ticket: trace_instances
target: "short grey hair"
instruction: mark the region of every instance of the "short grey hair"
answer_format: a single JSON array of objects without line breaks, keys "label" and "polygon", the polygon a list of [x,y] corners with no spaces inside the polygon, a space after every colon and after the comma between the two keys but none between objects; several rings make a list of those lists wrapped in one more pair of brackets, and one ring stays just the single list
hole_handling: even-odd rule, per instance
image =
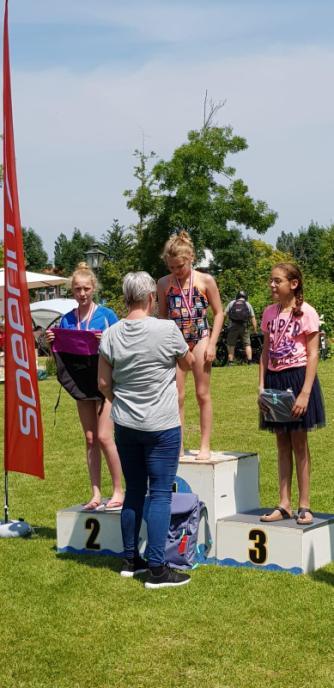
[{"label": "short grey hair", "polygon": [[128,307],[141,302],[147,305],[149,293],[150,294],[156,293],[156,284],[153,278],[146,271],[141,271],[137,272],[128,272],[123,281],[123,292],[126,304]]}]

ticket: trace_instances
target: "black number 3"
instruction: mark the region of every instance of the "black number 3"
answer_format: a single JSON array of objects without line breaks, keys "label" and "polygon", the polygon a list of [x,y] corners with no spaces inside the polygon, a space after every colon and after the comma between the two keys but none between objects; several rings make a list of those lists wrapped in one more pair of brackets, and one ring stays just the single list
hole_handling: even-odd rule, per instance
[{"label": "black number 3", "polygon": [[253,541],[254,545],[253,547],[249,548],[249,558],[253,563],[258,564],[262,564],[266,561],[267,557],[267,538],[265,532],[261,530],[256,529],[252,529],[249,533],[249,540]]},{"label": "black number 3", "polygon": [[100,529],[100,525],[97,519],[92,518],[88,518],[85,523],[85,528],[88,530],[92,530],[87,540],[86,545],[86,549],[100,550],[100,544],[96,543],[95,541],[99,533]]}]

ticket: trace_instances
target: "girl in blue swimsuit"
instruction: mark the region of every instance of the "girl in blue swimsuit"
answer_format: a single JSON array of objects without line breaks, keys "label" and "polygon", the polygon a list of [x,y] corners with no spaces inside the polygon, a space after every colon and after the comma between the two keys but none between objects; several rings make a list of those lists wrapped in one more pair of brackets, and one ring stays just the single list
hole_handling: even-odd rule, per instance
[{"label": "girl in blue swimsuit", "polygon": [[[113,424],[111,418],[111,403],[105,399],[101,408],[101,401],[86,400],[77,400],[78,413],[86,441],[86,452],[88,469],[92,488],[92,497],[83,508],[88,511],[103,507],[101,500],[101,448],[105,456],[113,484],[113,495],[104,508],[108,511],[121,508],[124,500],[121,479],[122,474],[120,462],[113,438]],[[78,307],[65,315],[61,319],[60,327],[66,329],[88,330],[95,331],[95,336],[100,339],[103,330],[114,324],[118,319],[115,313],[110,309],[97,305],[93,301],[93,297],[96,290],[97,282],[95,275],[85,263],[79,263],[71,278],[71,286],[74,298],[78,301]],[[49,330],[46,335],[50,343],[54,338],[54,333]]]}]

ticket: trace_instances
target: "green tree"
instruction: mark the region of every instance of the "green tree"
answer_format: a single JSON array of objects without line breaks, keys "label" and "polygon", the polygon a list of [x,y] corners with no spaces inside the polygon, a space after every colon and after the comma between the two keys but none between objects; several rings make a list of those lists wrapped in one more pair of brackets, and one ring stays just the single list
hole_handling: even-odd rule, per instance
[{"label": "green tree", "polygon": [[68,239],[64,233],[61,233],[57,238],[55,242],[54,255],[54,260],[55,268],[62,274],[68,276],[73,272],[78,263],[86,260],[85,254],[92,246],[97,241],[94,237],[88,233],[82,234],[78,228],[75,228],[71,239]]},{"label": "green tree", "polygon": [[334,225],[331,225],[327,230],[324,239],[323,246],[324,250],[324,254],[323,258],[326,264],[326,268],[328,277],[334,283]]},{"label": "green tree", "polygon": [[100,248],[106,253],[107,257],[102,266],[99,272],[100,293],[101,297],[107,300],[108,305],[114,309],[119,316],[125,314],[125,308],[122,291],[122,284],[125,274],[130,271],[139,269],[137,261],[136,246],[134,235],[119,224],[118,220],[115,219],[111,228],[103,235],[99,244]]},{"label": "green tree", "polygon": [[294,257],[296,252],[296,235],[291,232],[287,233],[286,234],[283,230],[277,239],[276,246],[277,249],[291,254],[292,257]]},{"label": "green tree", "polygon": [[270,295],[268,287],[268,280],[272,267],[277,263],[291,260],[291,255],[277,250],[271,245],[260,239],[245,239],[233,232],[229,235],[230,245],[226,244],[227,248],[223,251],[223,269],[216,276],[222,298],[225,304],[235,297],[236,292],[241,289],[245,290],[248,294],[258,318],[260,317],[264,308],[270,301]]},{"label": "green tree", "polygon": [[135,192],[127,191],[128,207],[138,212],[140,220],[137,226],[138,233],[138,250],[141,266],[158,276],[166,269],[158,257],[167,238],[178,227],[186,228],[192,236],[199,258],[205,248],[222,251],[228,239],[231,223],[238,229],[251,228],[262,234],[275,222],[276,213],[268,209],[264,201],[254,201],[249,195],[247,185],[240,179],[235,179],[235,169],[227,164],[226,157],[247,149],[246,139],[234,135],[231,127],[223,127],[211,126],[210,118],[199,131],[189,131],[187,142],[175,150],[170,161],[166,162],[162,160],[156,163],[151,171],[147,171],[148,158],[142,155],[140,161],[143,166],[141,181],[138,175],[138,167],[134,174],[141,183]]},{"label": "green tree", "polygon": [[27,229],[23,227],[22,232],[26,269],[32,271],[40,271],[45,269],[48,265],[48,255],[44,249],[42,240],[38,234],[31,228]]},{"label": "green tree", "polygon": [[[248,260],[248,268],[246,272],[240,273],[242,278],[237,287],[246,289],[259,322],[265,307],[271,302],[270,291],[268,287],[268,278],[274,265],[283,262],[290,262],[295,259],[290,253],[274,247],[259,239],[249,241],[252,266]],[[323,314],[326,324],[326,330],[330,335],[334,330],[334,285],[330,278],[320,279],[316,273],[312,274],[309,269],[304,271],[304,296],[306,301],[313,305],[319,314]],[[326,231],[326,238],[328,242],[327,251],[328,256],[334,256],[334,226]],[[292,244],[290,241],[286,243],[277,242],[282,247],[291,248]],[[222,280],[226,277],[223,273]],[[232,271],[234,277],[235,271]]]},{"label": "green tree", "polygon": [[232,228],[224,231],[221,246],[213,248],[213,259],[209,266],[209,270],[215,277],[217,281],[223,301],[225,304],[233,298],[239,289],[248,289],[248,285],[253,279],[254,260],[252,244],[248,238],[244,238],[240,230],[236,228]]},{"label": "green tree", "polygon": [[327,242],[328,228],[322,227],[316,223],[312,222],[307,229],[301,229],[295,236],[291,233],[285,234],[283,231],[277,240],[276,245],[279,250],[289,251],[293,259],[305,273],[317,275],[324,278],[328,276],[329,270],[327,250]]},{"label": "green tree", "polygon": [[133,154],[137,161],[134,168],[134,177],[138,180],[139,184],[135,192],[131,190],[126,190],[123,195],[128,199],[127,206],[137,212],[139,220],[135,227],[138,238],[141,238],[142,233],[146,226],[146,219],[159,210],[159,197],[156,192],[156,181],[151,171],[148,167],[152,160],[156,159],[156,154],[152,150],[148,155],[143,151],[136,149]]},{"label": "green tree", "polygon": [[267,243],[262,240],[256,239],[250,240],[252,255],[252,268],[247,274],[248,284],[247,288],[252,305],[259,320],[265,307],[271,302],[270,291],[268,287],[268,281],[273,266],[278,263],[291,261],[291,254],[278,249]]},{"label": "green tree", "polygon": [[114,219],[111,229],[106,232],[101,238],[99,245],[101,249],[105,252],[109,260],[116,263],[123,261],[129,265],[129,270],[134,264],[136,259],[135,256],[135,237],[133,232],[126,230],[124,226],[120,225],[118,220]]},{"label": "green tree", "polygon": [[304,296],[306,301],[308,302],[317,310],[318,314],[324,317],[326,333],[329,334],[334,335],[334,282],[327,280],[321,280],[314,276],[307,276],[304,282]]}]

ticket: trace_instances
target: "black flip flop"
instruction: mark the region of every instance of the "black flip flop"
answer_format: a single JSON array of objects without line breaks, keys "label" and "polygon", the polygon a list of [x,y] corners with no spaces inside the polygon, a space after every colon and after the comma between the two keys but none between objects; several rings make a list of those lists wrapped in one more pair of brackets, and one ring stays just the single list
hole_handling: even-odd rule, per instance
[{"label": "black flip flop", "polygon": [[[306,507],[302,507],[298,509],[297,524],[302,525],[311,525],[313,522],[313,517],[314,515],[310,508]],[[304,519],[306,513],[310,513],[312,517],[312,520],[306,522]]]},{"label": "black flip flop", "polygon": [[[264,522],[271,523],[292,518],[292,514],[291,516],[283,507],[279,506],[275,506],[272,512],[264,515],[260,517],[260,521]],[[279,511],[282,517],[283,518],[277,518],[269,520],[265,517],[268,517],[272,515],[275,511]]]}]

